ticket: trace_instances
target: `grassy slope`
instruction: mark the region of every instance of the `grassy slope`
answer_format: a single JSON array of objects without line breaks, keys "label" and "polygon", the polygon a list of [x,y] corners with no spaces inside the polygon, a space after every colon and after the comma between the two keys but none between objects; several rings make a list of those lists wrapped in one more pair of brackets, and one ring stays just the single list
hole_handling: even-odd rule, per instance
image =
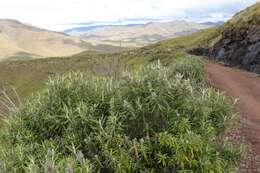
[{"label": "grassy slope", "polygon": [[139,49],[113,54],[101,54],[85,52],[66,58],[52,58],[23,61],[10,61],[0,62],[0,86],[5,88],[11,85],[16,89],[19,95],[23,98],[40,89],[44,86],[44,82],[51,76],[55,74],[60,74],[74,70],[104,75],[114,75],[116,71],[121,71],[125,69],[130,69],[137,66],[146,64],[159,59],[164,63],[168,64],[177,59],[182,57],[188,53],[184,51],[191,48],[201,43],[206,44],[210,39],[208,38],[214,37],[215,29],[209,29],[175,39],[162,42]]},{"label": "grassy slope", "polygon": [[259,2],[252,6],[251,6],[244,10],[236,14],[231,20],[227,22],[226,26],[240,27],[244,27],[250,25],[260,25],[260,2]]}]

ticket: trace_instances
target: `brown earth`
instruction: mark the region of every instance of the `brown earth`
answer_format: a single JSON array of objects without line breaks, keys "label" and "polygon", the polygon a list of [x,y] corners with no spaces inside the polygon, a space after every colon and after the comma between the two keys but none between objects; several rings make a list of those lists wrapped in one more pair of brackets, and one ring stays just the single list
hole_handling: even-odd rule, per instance
[{"label": "brown earth", "polygon": [[[239,123],[241,127],[239,128],[240,134],[249,147],[250,152],[249,156],[246,161],[250,161],[252,163],[244,163],[248,165],[245,166],[252,171],[243,171],[246,172],[260,172],[260,163],[258,159],[260,155],[260,76],[256,74],[229,67],[211,62],[205,62],[205,68],[207,72],[208,76],[209,84],[216,88],[226,92],[231,96],[240,99],[236,107],[236,108],[240,115],[240,121]],[[251,166],[254,169],[250,169]]]}]

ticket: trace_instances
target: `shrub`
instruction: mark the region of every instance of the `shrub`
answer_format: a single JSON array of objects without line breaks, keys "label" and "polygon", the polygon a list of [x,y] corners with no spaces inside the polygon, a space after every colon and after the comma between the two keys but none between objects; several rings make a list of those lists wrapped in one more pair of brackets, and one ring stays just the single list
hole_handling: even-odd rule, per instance
[{"label": "shrub", "polygon": [[190,55],[187,56],[181,59],[175,63],[173,65],[172,69],[174,73],[174,74],[179,73],[183,75],[183,78],[192,80],[190,81],[194,83],[199,83],[204,82],[204,81],[206,78],[205,71],[204,73],[204,68],[200,59],[200,58]]},{"label": "shrub", "polygon": [[[186,77],[176,74],[177,65],[174,70],[163,67],[158,64],[154,64],[130,74],[126,73],[118,80],[107,78],[96,77],[75,73],[63,76],[59,76],[49,80],[46,90],[35,97],[22,107],[14,116],[7,119],[6,127],[0,132],[2,141],[0,157],[2,170],[9,172],[106,172],[164,172],[168,173],[177,172],[199,172],[203,173],[214,172],[218,173],[225,172],[231,172],[236,164],[241,153],[240,149],[230,148],[221,136],[233,116],[231,102],[222,94],[211,88],[201,89],[190,82]],[[191,77],[197,74],[187,73]],[[191,70],[189,65],[189,69],[184,72]]]}]

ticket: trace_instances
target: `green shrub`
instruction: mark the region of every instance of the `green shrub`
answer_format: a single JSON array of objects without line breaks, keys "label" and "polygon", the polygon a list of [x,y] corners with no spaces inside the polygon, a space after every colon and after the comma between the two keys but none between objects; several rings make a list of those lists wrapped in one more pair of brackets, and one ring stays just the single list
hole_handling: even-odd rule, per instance
[{"label": "green shrub", "polygon": [[189,79],[194,83],[199,83],[203,82],[206,78],[205,71],[204,73],[204,68],[203,66],[200,58],[193,56],[189,55],[181,59],[175,63],[174,62],[173,67],[172,69],[174,73],[174,74],[179,73],[183,75],[183,78],[188,79]]},{"label": "green shrub", "polygon": [[211,88],[204,89],[195,86],[186,78],[195,77],[197,81],[201,81],[200,74],[193,73],[189,66],[182,67],[180,73],[185,72],[182,76],[175,73],[179,66],[175,66],[174,70],[163,67],[158,64],[154,64],[130,74],[126,73],[118,80],[83,75],[75,73],[50,79],[47,85],[47,89],[22,107],[14,116],[7,119],[6,127],[1,132],[1,138],[0,169],[9,172],[99,172],[103,173],[116,172],[163,172],[167,173],[178,172],[182,173],[186,172],[203,173],[213,172],[220,173],[233,171],[242,150],[229,147],[221,136],[233,116],[231,102],[222,94]]}]

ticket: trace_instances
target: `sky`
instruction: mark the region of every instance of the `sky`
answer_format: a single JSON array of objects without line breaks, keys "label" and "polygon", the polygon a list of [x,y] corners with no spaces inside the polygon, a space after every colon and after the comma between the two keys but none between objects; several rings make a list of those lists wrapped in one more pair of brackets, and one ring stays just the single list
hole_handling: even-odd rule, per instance
[{"label": "sky", "polygon": [[201,21],[224,21],[228,19],[237,12],[256,2],[258,0],[0,0],[0,18],[16,19],[24,23],[28,23],[43,28],[59,31],[71,28],[79,25],[79,23],[98,22],[109,23],[111,22],[118,23],[122,22],[127,23],[127,21],[131,23],[137,22],[141,23],[156,19],[160,21],[179,20],[188,20],[200,22]]}]

